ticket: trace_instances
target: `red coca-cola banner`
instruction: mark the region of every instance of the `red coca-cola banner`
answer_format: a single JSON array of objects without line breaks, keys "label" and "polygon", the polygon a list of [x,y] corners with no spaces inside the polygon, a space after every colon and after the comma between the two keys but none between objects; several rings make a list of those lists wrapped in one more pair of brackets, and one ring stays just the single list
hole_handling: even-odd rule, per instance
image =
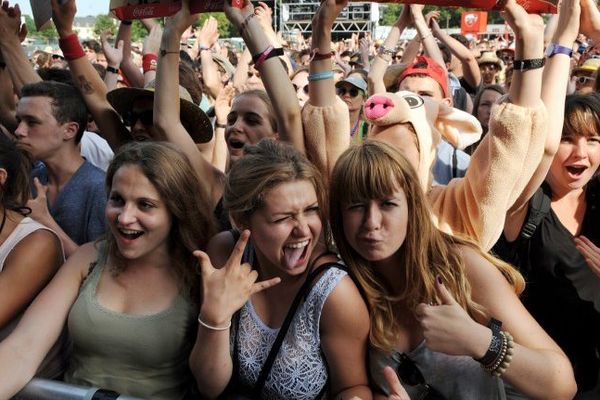
[{"label": "red coca-cola banner", "polygon": [[[435,5],[443,7],[460,7],[484,10],[501,9],[504,4],[505,0],[372,0],[381,3],[411,3],[431,5]],[[529,13],[557,13],[557,8],[558,0],[516,0]]]},{"label": "red coca-cola banner", "polygon": [[[130,20],[148,18],[154,18],[168,16],[177,12],[181,7],[181,0],[111,0],[110,5],[110,10],[119,20]],[[223,0],[190,0],[190,10],[193,14],[198,13],[223,11]],[[240,8],[243,6],[243,0],[231,0],[232,6]]]}]

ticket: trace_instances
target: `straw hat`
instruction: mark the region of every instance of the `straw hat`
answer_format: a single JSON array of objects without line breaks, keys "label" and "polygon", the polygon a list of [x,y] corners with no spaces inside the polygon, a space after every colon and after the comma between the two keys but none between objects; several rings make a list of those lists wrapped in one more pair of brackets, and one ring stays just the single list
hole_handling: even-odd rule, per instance
[{"label": "straw hat", "polygon": [[490,51],[486,51],[481,54],[481,55],[477,60],[479,65],[486,64],[494,64],[497,66],[498,70],[502,69],[502,63],[501,61],[498,57],[495,52]]},{"label": "straw hat", "polygon": [[577,67],[573,70],[573,74],[576,74],[578,72],[589,72],[594,73],[600,66],[600,58],[589,58],[584,61],[581,65]]},{"label": "straw hat", "polygon": [[[189,92],[183,87],[179,85],[180,114],[180,118],[182,123],[195,143],[205,143],[211,140],[213,135],[213,130],[212,125],[207,115],[197,105],[192,102]],[[154,98],[155,86],[154,80],[144,88],[120,88],[110,91],[107,95],[107,99],[114,109],[121,115],[131,110],[134,100],[141,97]]]}]

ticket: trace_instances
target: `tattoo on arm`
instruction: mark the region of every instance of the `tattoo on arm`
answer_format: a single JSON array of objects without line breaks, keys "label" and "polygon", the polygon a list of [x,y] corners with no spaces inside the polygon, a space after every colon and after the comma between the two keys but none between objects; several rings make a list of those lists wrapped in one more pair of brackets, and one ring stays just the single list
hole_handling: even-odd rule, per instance
[{"label": "tattoo on arm", "polygon": [[78,76],[78,85],[83,94],[89,95],[90,94],[94,93],[94,90],[91,84],[85,77],[86,76],[80,75],[82,76]]}]

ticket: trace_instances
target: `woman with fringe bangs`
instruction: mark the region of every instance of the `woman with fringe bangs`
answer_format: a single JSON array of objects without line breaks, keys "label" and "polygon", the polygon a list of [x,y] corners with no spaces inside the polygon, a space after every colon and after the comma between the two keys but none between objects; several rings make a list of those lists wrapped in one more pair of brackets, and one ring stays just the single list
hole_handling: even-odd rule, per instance
[{"label": "woman with fringe bangs", "polygon": [[473,242],[443,233],[434,226],[428,204],[415,171],[403,155],[393,147],[381,141],[368,141],[346,151],[338,161],[333,171],[330,195],[331,225],[339,251],[365,292],[371,315],[371,343],[370,366],[375,396],[387,396],[399,392],[388,385],[395,372],[411,398],[443,399],[468,398],[503,399],[518,395],[511,387],[531,398],[572,398],[576,388],[570,364],[560,349],[529,314],[518,299],[518,294],[525,288],[522,276],[511,266],[486,254]]}]

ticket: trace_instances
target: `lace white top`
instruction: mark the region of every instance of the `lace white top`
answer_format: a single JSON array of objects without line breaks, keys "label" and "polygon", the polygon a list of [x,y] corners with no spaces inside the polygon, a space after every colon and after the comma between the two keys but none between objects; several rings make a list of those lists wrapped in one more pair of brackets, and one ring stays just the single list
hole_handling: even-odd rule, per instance
[{"label": "lace white top", "polygon": [[[315,399],[327,383],[328,377],[327,367],[320,346],[320,318],[325,301],[347,272],[336,268],[331,268],[324,272],[312,288],[306,299],[299,307],[267,379],[261,395],[262,399],[287,399],[292,400]],[[279,331],[269,327],[260,319],[249,300],[240,311],[238,343],[239,355],[239,380],[243,385],[254,386]],[[231,333],[231,349],[234,353],[235,332]]]}]

